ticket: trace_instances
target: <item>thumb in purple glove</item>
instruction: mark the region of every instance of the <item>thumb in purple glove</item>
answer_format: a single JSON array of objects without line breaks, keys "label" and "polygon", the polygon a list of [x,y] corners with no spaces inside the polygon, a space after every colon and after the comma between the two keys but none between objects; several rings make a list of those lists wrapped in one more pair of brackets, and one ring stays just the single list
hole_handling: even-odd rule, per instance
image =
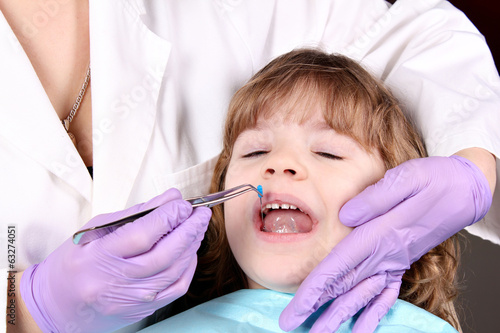
[{"label": "thumb in purple glove", "polygon": [[433,157],[410,160],[387,172],[383,179],[346,203],[338,215],[345,225],[355,227],[310,274],[303,282],[295,296],[280,317],[280,326],[286,330],[294,329],[322,305],[333,298],[337,298],[315,323],[311,332],[316,332],[325,327],[335,331],[342,322],[351,317],[368,304],[356,323],[353,332],[372,332],[380,319],[395,302],[399,292],[401,277],[406,269],[428,251],[465,227],[481,219],[491,206],[492,196],[488,183],[483,173],[471,162],[459,156],[446,157]]},{"label": "thumb in purple glove", "polygon": [[135,213],[139,211],[161,205],[151,213],[108,234],[83,246],[74,245],[71,239],[67,240],[41,263],[30,267],[24,272],[21,281],[21,295],[30,313],[42,331],[71,331],[94,332],[114,330],[140,320],[184,294],[190,284],[196,265],[196,254],[207,227],[211,214],[210,209],[203,207],[193,210],[191,204],[182,200],[178,190],[172,189],[146,203],[135,206],[123,211],[97,216],[82,228],[104,224]]},{"label": "thumb in purple glove", "polygon": [[454,155],[450,157],[430,157],[408,161],[393,169],[389,170],[381,181],[368,188],[345,204],[339,213],[339,217],[345,226],[356,227],[384,214],[397,205],[418,195],[420,201],[425,201],[428,205],[414,206],[411,212],[420,215],[419,208],[431,207],[435,210],[441,211],[442,218],[451,219],[460,223],[448,233],[448,237],[468,226],[482,219],[488,211],[492,202],[492,194],[487,181],[484,175],[479,168],[467,159],[459,156]]}]

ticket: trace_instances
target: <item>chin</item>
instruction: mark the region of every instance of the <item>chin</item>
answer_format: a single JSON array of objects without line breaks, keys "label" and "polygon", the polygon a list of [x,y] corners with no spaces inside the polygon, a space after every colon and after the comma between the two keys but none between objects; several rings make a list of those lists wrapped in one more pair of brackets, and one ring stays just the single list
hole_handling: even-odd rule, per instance
[{"label": "chin", "polygon": [[300,285],[300,284],[296,285],[292,285],[279,287],[273,289],[273,290],[284,293],[288,293],[295,294],[298,289]]},{"label": "chin", "polygon": [[[253,289],[261,288],[273,290],[286,293],[295,293],[300,285],[311,271],[312,267],[304,263],[304,265],[288,265],[284,263],[274,265],[276,270],[269,271],[269,269],[263,270],[264,274],[259,274],[259,278],[253,279],[249,277],[249,286]],[[294,267],[289,269],[283,269],[286,267]]]},{"label": "chin", "polygon": [[249,285],[251,290],[252,289],[267,289],[276,291],[284,293],[295,293],[301,284],[294,281],[282,281],[278,282],[274,281],[275,282],[265,283],[259,284],[254,282]]}]

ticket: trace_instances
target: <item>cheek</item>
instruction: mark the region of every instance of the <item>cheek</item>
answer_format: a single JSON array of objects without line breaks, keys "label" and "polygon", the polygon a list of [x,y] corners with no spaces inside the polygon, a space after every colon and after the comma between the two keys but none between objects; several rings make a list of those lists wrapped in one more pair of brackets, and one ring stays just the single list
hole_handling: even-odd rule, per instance
[{"label": "cheek", "polygon": [[230,205],[224,204],[228,207],[225,207],[224,219],[225,221],[225,228],[227,237],[232,253],[238,252],[238,244],[240,244],[239,239],[237,220],[235,217],[235,212],[231,209]]},{"label": "cheek", "polygon": [[244,203],[242,200],[242,196],[231,199],[224,203],[224,217],[226,229],[229,231],[238,228],[238,224],[241,224],[242,216],[242,210]]},{"label": "cheek", "polygon": [[[328,222],[324,224],[324,232],[322,237],[318,244],[317,248],[325,250],[323,253],[326,251],[325,255],[331,251],[334,247],[350,233],[354,228],[346,226],[340,221],[339,216],[340,208],[343,204],[343,203],[337,208],[331,212],[331,215],[329,215]],[[344,198],[344,201],[347,202],[348,198]]]},{"label": "cheek", "polygon": [[225,189],[240,185],[244,183],[248,183],[248,177],[252,174],[253,176],[254,171],[243,164],[244,163],[234,162],[231,160],[228,166],[227,171],[225,177]]},{"label": "cheek", "polygon": [[334,223],[332,229],[333,229],[331,233],[329,233],[330,237],[329,236],[328,242],[331,248],[335,247],[338,243],[348,235],[354,228],[348,227],[342,224],[338,218],[334,221]]},{"label": "cheek", "polygon": [[342,177],[339,177],[329,184],[323,183],[325,184],[321,186],[324,188],[323,193],[323,198],[327,198],[324,203],[329,214],[333,219],[338,219],[338,214],[341,208],[347,201],[351,199],[362,191],[366,187],[365,182],[361,183],[357,177],[354,177],[350,174],[343,174]]},{"label": "cheek", "polygon": [[[370,186],[382,179],[385,173],[385,168],[382,161],[378,159],[371,159],[368,161],[366,161],[366,165],[353,168],[350,176],[346,176],[345,179],[347,180],[344,184],[344,193],[343,204],[357,195]],[[371,167],[366,167],[367,164]]]},{"label": "cheek", "polygon": [[246,235],[250,232],[249,228],[252,226],[245,214],[247,214],[247,210],[245,208],[248,204],[245,200],[245,195],[232,199],[224,203],[224,215],[226,234],[232,250],[234,251],[234,247],[237,247],[242,244],[241,240],[244,240]]},{"label": "cheek", "polygon": [[370,156],[370,162],[371,168],[369,169],[370,171],[371,172],[366,175],[366,183],[365,187],[375,183],[384,177],[386,170],[385,164],[381,157],[380,157],[378,153],[375,154]]},{"label": "cheek", "polygon": [[237,199],[233,199],[225,203],[225,211],[224,215],[225,221],[225,229],[230,249],[236,261],[243,271],[247,274],[252,271],[255,265],[259,266],[259,260],[256,259],[253,253],[255,246],[254,239],[252,236],[252,229],[253,225],[250,222],[244,215],[238,204]]}]

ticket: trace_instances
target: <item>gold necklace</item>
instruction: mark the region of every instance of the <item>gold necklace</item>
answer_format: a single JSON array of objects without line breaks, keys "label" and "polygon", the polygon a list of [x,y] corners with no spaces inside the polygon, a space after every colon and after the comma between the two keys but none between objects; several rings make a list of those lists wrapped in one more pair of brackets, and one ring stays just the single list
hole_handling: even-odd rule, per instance
[{"label": "gold necklace", "polygon": [[67,118],[66,118],[62,120],[61,121],[66,131],[74,145],[76,146],[76,139],[74,135],[70,132],[69,131],[70,124],[79,108],[82,100],[83,100],[87,87],[90,81],[91,74],[90,73],[90,65],[87,70],[85,79],[77,98]]}]

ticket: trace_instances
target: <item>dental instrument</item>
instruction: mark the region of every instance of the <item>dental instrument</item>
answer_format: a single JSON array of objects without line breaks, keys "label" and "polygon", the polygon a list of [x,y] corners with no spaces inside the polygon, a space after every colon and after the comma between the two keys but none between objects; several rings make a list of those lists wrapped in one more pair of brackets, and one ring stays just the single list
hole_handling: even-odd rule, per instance
[{"label": "dental instrument", "polygon": [[[262,213],[262,200],[263,192],[261,184],[256,188],[249,184],[243,184],[230,189],[206,195],[184,199],[192,204],[193,208],[201,206],[212,207],[250,191],[256,191],[259,197],[261,205],[261,215]],[[134,221],[158,208],[157,206],[120,219],[100,226],[96,226],[76,232],[73,236],[73,244],[82,245],[92,241],[110,232],[123,225]]]},{"label": "dental instrument", "polygon": [[258,195],[260,200],[261,210],[261,219],[263,223],[264,221],[263,207],[262,203],[263,191],[262,185],[258,185],[257,187]]}]

